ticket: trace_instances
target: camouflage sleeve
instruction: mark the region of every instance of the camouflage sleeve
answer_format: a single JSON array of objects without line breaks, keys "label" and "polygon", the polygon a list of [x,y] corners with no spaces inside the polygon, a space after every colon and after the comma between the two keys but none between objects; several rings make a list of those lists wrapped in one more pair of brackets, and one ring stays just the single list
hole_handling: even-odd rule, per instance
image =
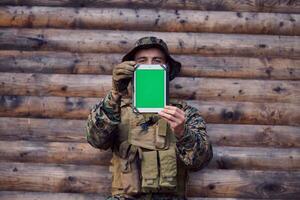
[{"label": "camouflage sleeve", "polygon": [[116,96],[110,91],[105,97],[105,98],[95,105],[94,105],[89,114],[86,123],[86,132],[87,140],[93,147],[106,150],[112,146],[115,133],[120,122],[120,102],[121,98]]},{"label": "camouflage sleeve", "polygon": [[201,116],[200,116],[199,112],[196,108],[186,105],[183,109],[186,114],[186,118],[184,136],[178,140],[176,144],[177,148],[176,148],[180,159],[183,161],[187,168],[193,171],[199,170],[207,165],[213,156],[212,147],[210,142],[206,133],[206,127],[205,122]]}]

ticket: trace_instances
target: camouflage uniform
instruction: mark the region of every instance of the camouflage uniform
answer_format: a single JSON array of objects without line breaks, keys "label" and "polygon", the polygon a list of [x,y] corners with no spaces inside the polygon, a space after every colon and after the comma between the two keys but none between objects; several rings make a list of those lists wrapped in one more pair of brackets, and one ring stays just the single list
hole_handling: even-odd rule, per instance
[{"label": "camouflage uniform", "polygon": [[[176,152],[178,159],[183,165],[186,170],[197,171],[206,166],[213,156],[211,144],[206,133],[206,126],[204,121],[197,109],[186,104],[185,102],[176,100],[170,100],[170,104],[179,108],[185,112],[185,119],[186,117],[185,125],[184,136],[176,141]],[[114,151],[118,138],[118,126],[123,123],[121,116],[124,102],[124,98],[114,98],[114,97],[111,91],[100,102],[93,106],[87,120],[86,127],[87,140],[93,147],[105,150],[110,148]],[[135,199],[156,199],[161,200],[174,199],[172,200],[181,199],[185,199],[185,196],[174,196],[167,194],[154,193],[152,194],[142,194]],[[115,196],[107,199],[126,199],[125,197],[119,196]],[[170,78],[172,80],[178,72],[173,72],[174,77]]]}]

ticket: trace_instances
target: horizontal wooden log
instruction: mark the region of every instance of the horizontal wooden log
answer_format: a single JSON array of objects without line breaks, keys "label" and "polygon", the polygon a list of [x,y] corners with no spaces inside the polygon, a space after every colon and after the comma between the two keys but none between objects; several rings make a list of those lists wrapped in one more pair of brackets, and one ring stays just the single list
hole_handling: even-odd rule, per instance
[{"label": "horizontal wooden log", "polygon": [[[208,123],[223,123],[252,124],[279,125],[300,125],[300,115],[298,111],[300,105],[284,103],[261,103],[239,102],[229,102],[207,101],[187,101],[188,104],[197,108]],[[80,119],[87,119],[90,108],[101,100],[96,98],[68,97],[63,98],[61,97],[44,97],[22,96],[1,96],[0,105],[0,117],[30,117],[53,118]]]},{"label": "horizontal wooden log", "polygon": [[109,194],[110,190],[111,175],[108,172],[108,167],[100,166],[91,166],[69,165],[26,163],[8,163],[2,162],[0,165],[0,190],[17,190],[30,191],[53,192],[64,192],[87,193],[94,193]]},{"label": "horizontal wooden log", "polygon": [[[252,125],[222,124],[207,124],[207,131],[211,141],[214,145],[225,146],[232,146],[252,147],[254,146],[267,147],[300,148],[300,127],[288,126],[274,126]],[[86,142],[86,138],[84,129],[86,121],[82,120],[54,119],[23,118],[0,117],[0,140],[9,141],[21,140],[51,142]]]},{"label": "horizontal wooden log", "polygon": [[101,30],[75,30],[53,29],[26,29],[4,28],[0,30],[0,46],[2,50],[46,50],[95,53],[105,52],[108,53],[122,53],[126,52],[133,47],[135,41],[142,37],[154,35],[165,40],[169,47],[171,53],[180,54],[220,55],[239,56],[266,56],[273,57],[300,58],[300,36],[277,36],[255,35],[248,35],[204,33],[175,33],[171,34],[166,32],[119,31]]},{"label": "horizontal wooden log", "polygon": [[95,1],[81,0],[74,1],[70,0],[57,1],[47,0],[31,0],[21,1],[1,0],[0,5],[8,5],[21,6],[25,5],[30,6],[59,6],[82,7],[118,7],[149,8],[156,8],[179,9],[185,9],[206,10],[229,11],[237,11],[266,12],[277,12],[296,13],[300,13],[300,6],[298,1],[278,0],[263,0],[259,1],[251,0],[246,1],[218,0],[184,0],[186,1],[178,0],[168,0],[154,1],[132,0],[93,0]]},{"label": "horizontal wooden log", "polygon": [[[105,195],[109,193],[110,187],[110,176],[107,167],[97,166],[82,166],[66,165],[23,163],[1,163],[0,168],[0,190],[14,190],[31,191],[54,192],[98,193]],[[300,172],[266,171],[226,170],[212,170],[206,169],[191,175],[191,179],[188,185],[188,196],[199,197],[203,196],[208,197],[251,198],[297,198],[300,194],[299,190],[300,186],[299,180],[300,176]]]},{"label": "horizontal wooden log", "polygon": [[278,35],[300,35],[300,15],[292,14],[251,13],[247,12],[238,13],[234,12],[209,12],[177,10],[137,9],[126,9],[104,8],[99,9],[91,8],[35,7],[0,7],[0,27],[50,28],[71,28],[94,29],[130,30],[169,32],[200,32],[223,33],[269,34]]},{"label": "horizontal wooden log", "polygon": [[[110,165],[111,153],[110,151],[101,151],[98,149],[94,148],[86,141],[83,143],[65,142],[43,142],[21,141],[0,141],[0,162],[23,162],[46,163],[60,164],[93,165]],[[85,134],[83,130],[81,134]]]},{"label": "horizontal wooden log", "polygon": [[300,149],[298,148],[293,149],[289,148],[289,149],[262,148],[254,147],[256,148],[236,147],[223,147],[213,146],[213,159],[207,168],[216,169],[236,169],[259,170],[295,170],[299,171],[300,167]]},{"label": "horizontal wooden log", "polygon": [[[0,141],[0,162],[23,162],[46,163],[86,165],[110,165],[111,154],[110,151],[99,151],[86,142],[84,143],[43,142],[21,141]],[[240,147],[223,147],[213,146],[213,152],[214,156],[213,159],[207,167],[211,169],[235,169],[258,170],[299,170],[300,166],[300,149],[298,148],[280,149],[276,148]]]},{"label": "horizontal wooden log", "polygon": [[14,191],[0,191],[0,199],[3,200],[52,200],[105,200],[106,198],[100,194],[84,194],[68,193],[64,193],[44,192],[32,192]]},{"label": "horizontal wooden log", "polygon": [[[202,173],[194,173],[190,175],[191,180],[188,186],[188,189],[190,196],[223,197],[256,198],[272,199],[281,198],[292,199],[296,199],[300,197],[299,184],[299,178],[300,172],[289,172],[267,171],[248,171],[240,170],[242,171],[226,170],[203,170]],[[198,186],[204,184],[205,187]],[[230,187],[226,184],[229,183]],[[225,174],[221,173],[224,172]]]},{"label": "horizontal wooden log", "polygon": [[[295,103],[300,104],[300,81],[278,81],[272,80],[268,81],[260,80],[248,80],[226,79],[200,78],[195,79],[185,78],[176,78],[174,81],[170,82],[170,97],[191,100],[206,100],[229,101],[271,102]],[[0,80],[1,84],[0,89],[0,95],[25,95],[48,96],[60,96],[103,97],[111,90],[112,77],[105,75],[68,75],[56,74],[52,75],[44,74],[7,73],[6,73],[0,73]]]},{"label": "horizontal wooden log", "polygon": [[207,129],[210,139],[215,145],[226,146],[246,146],[277,147],[300,147],[300,127],[284,126],[274,126],[252,125],[239,125],[217,124],[208,124]]},{"label": "horizontal wooden log", "polygon": [[[33,192],[13,191],[0,191],[0,196],[1,200],[31,200],[35,199],[42,200],[90,200],[104,200],[107,199],[100,194],[86,194],[66,193],[61,193],[41,192]],[[223,198],[210,198],[200,197],[196,197],[194,198],[187,198],[190,200],[226,200]],[[227,198],[225,199],[228,200],[253,200],[255,199]],[[278,199],[276,198],[276,200],[280,200]]]},{"label": "horizontal wooden log", "polygon": [[[299,110],[299,105],[291,104],[269,103],[261,103],[239,102],[226,102],[224,107],[224,102],[220,102],[212,101],[211,102],[203,101],[198,102],[196,101],[190,101],[190,105],[196,107],[209,123],[232,123],[255,124],[278,125],[299,125],[299,119],[300,115],[294,112]],[[285,120],[282,119],[283,115],[285,116]],[[218,115],[213,114],[218,112]]]},{"label": "horizontal wooden log", "polygon": [[[205,77],[228,78],[267,79],[300,80],[300,60],[292,59],[270,58],[256,58],[234,57],[208,57],[188,55],[174,55],[175,59],[179,60],[182,64],[180,76],[189,77]],[[97,74],[108,75],[112,74],[112,70],[115,65],[121,62],[122,54],[83,54],[64,52],[55,52],[35,51],[31,52],[23,51],[0,51],[0,72],[7,72],[44,73],[73,74]]]},{"label": "horizontal wooden log", "polygon": [[86,136],[84,130],[85,124],[85,120],[80,120],[58,119],[50,119],[28,118],[18,118],[0,117],[0,140],[7,141],[24,140],[33,141],[56,142],[86,142]]}]

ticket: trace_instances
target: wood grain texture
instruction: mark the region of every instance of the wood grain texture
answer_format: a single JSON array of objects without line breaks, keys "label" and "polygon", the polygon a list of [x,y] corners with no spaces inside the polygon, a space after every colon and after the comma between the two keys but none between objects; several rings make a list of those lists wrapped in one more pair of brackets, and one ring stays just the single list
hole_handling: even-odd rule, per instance
[{"label": "wood grain texture", "polygon": [[258,34],[289,35],[300,35],[300,15],[292,14],[253,13],[247,12],[218,12],[174,10],[140,9],[126,9],[104,8],[99,9],[91,8],[37,7],[2,7],[0,10],[1,19],[0,20],[0,27],[41,28],[61,28],[66,29],[70,28],[89,29],[131,30],[140,31],[178,32],[199,32],[222,33],[235,33]]},{"label": "wood grain texture", "polygon": [[5,141],[24,140],[28,141],[61,142],[87,142],[84,130],[85,124],[85,120],[56,119],[51,119],[47,118],[43,119],[37,118],[18,118],[0,117],[0,140]]},{"label": "wood grain texture", "polygon": [[[278,198],[295,199],[299,198],[299,181],[298,181],[300,173],[296,172],[260,171],[248,171],[240,170],[242,171],[228,170],[204,170],[199,173],[190,174],[191,180],[188,187],[189,194],[195,197],[199,196],[214,197],[220,197],[224,198],[228,197],[251,198],[260,198],[271,199]],[[227,184],[231,185],[229,188]],[[204,185],[206,187],[200,187]]]},{"label": "wood grain texture", "polygon": [[290,126],[274,126],[254,125],[220,124],[208,124],[207,129],[210,139],[214,144],[222,146],[242,146],[253,147],[257,146],[266,147],[279,147],[290,148],[294,147],[299,148],[300,146],[300,127]]},{"label": "wood grain texture", "polygon": [[28,29],[2,28],[0,31],[0,46],[2,50],[39,50],[80,52],[99,53],[103,52],[110,53],[124,53],[134,46],[135,41],[142,37],[153,35],[164,40],[167,43],[171,53],[180,54],[215,55],[238,56],[251,56],[260,57],[264,56],[273,57],[300,58],[300,36],[252,35],[244,34],[227,34],[205,33],[174,33],[171,35],[165,32],[121,31],[99,30],[74,30],[52,29]]},{"label": "wood grain texture", "polygon": [[[21,141],[0,141],[0,161],[5,162],[41,163],[66,164],[85,165],[110,165],[111,151],[101,151],[92,147],[91,145],[86,142],[82,143],[58,142],[43,142]],[[224,147],[214,146],[213,149],[214,158],[206,168],[213,169],[233,169],[256,170],[278,170],[283,171],[300,170],[300,148],[294,148],[283,149],[275,148],[241,147]]]},{"label": "wood grain texture", "polygon": [[183,63],[181,74],[171,84],[171,97],[186,100],[188,104],[197,108],[207,123],[207,132],[212,142],[214,157],[205,170],[190,173],[187,193],[191,200],[300,199],[300,22],[300,0],[184,0],[157,0],[153,1],[135,0],[77,0],[31,0],[21,1],[1,0],[0,6],[0,200],[34,199],[44,200],[73,199],[77,200],[102,199],[110,194],[111,176],[108,169],[111,157],[111,151],[101,151],[90,146],[86,141],[85,124],[90,108],[101,100],[111,87],[111,76],[113,67],[120,62],[122,57],[133,45],[136,40],[144,36],[154,35],[166,41],[173,57]]},{"label": "wood grain texture", "polygon": [[223,147],[213,146],[213,159],[208,166],[208,168],[215,169],[234,169],[257,170],[277,170],[288,171],[292,170],[299,171],[300,167],[300,148],[289,148],[285,149],[275,148],[241,147]]},{"label": "wood grain texture", "polygon": [[[293,148],[300,148],[300,127],[290,126],[279,126],[257,125],[220,124],[207,124],[207,132],[210,138],[210,140],[214,145],[223,146],[250,147],[270,147]],[[21,140],[47,142],[86,142],[86,138],[84,129],[86,121],[82,120],[56,119],[23,118],[0,117],[0,140],[7,141]]]},{"label": "wood grain texture", "polygon": [[[300,80],[300,60],[296,59],[274,58],[260,58],[238,57],[208,57],[193,55],[175,55],[174,58],[182,63],[181,73],[178,75],[185,77],[205,77],[220,78],[263,79],[286,80]],[[122,54],[111,53],[113,54],[105,53],[98,54],[90,53],[49,52],[47,51],[0,51],[0,72],[6,72],[29,73],[37,73],[50,74],[54,73],[59,74],[90,74],[111,75],[113,67],[121,62]]]},{"label": "wood grain texture", "polygon": [[[179,77],[170,83],[170,97],[188,100],[205,100],[228,101],[272,102],[293,103],[300,104],[300,81],[278,81],[272,80],[268,81],[258,80],[217,79],[211,78],[181,78]],[[84,75],[42,74],[12,73],[0,73],[0,95],[22,95],[45,96],[60,96],[65,97],[69,96],[78,97],[104,97],[109,91],[111,89],[112,77],[105,75]],[[131,86],[127,88],[130,90]]]},{"label": "wood grain texture", "polygon": [[[100,194],[86,194],[66,193],[61,193],[41,192],[33,192],[13,191],[0,191],[0,196],[1,200],[63,200],[103,200],[107,199]],[[198,197],[194,198],[187,198],[190,200],[254,200],[252,199],[246,198],[248,199],[236,198],[221,198]],[[275,200],[283,200],[281,199],[275,198],[277,199]]]},{"label": "wood grain texture", "polygon": [[53,164],[31,163],[18,163],[2,162],[0,165],[0,190],[12,190],[16,191],[20,190],[25,191],[57,192],[91,193],[100,193],[103,195],[109,194],[111,180],[111,176],[108,172],[108,167],[104,166],[95,166],[65,165]]},{"label": "wood grain texture", "polygon": [[109,165],[111,157],[111,151],[101,151],[98,149],[92,147],[87,141],[83,143],[65,142],[43,142],[21,141],[0,141],[0,158],[1,162],[13,162],[36,163],[42,163],[65,164],[88,165]]},{"label": "wood grain texture", "polygon": [[[300,116],[299,112],[294,112],[299,110],[299,105],[286,103],[262,103],[240,102],[229,102],[207,101],[187,101],[188,104],[197,108],[202,116],[209,123],[222,123],[229,124],[233,123],[240,124],[252,124],[275,125],[293,125],[298,126],[300,121]],[[45,97],[23,96],[1,96],[0,117],[29,117],[52,118],[79,119],[86,119],[92,106],[99,102],[101,99],[94,98],[58,97]]]},{"label": "wood grain texture", "polygon": [[237,11],[266,12],[279,12],[296,13],[300,13],[300,5],[298,1],[294,0],[293,1],[287,0],[262,0],[258,1],[254,0],[241,1],[223,0],[184,0],[186,1],[178,0],[163,0],[155,1],[133,0],[96,0],[92,1],[86,0],[79,0],[75,1],[71,0],[62,0],[58,1],[48,0],[31,0],[21,1],[1,0],[0,5],[9,5],[20,6],[24,5],[31,6],[57,6],[80,7],[110,7],[151,8],[183,9],[209,10],[222,11]]},{"label": "wood grain texture", "polygon": [[[0,168],[0,190],[7,190],[37,191],[46,192],[65,192],[100,193],[105,196],[109,193],[110,185],[110,177],[107,167],[99,166],[60,165],[54,164],[30,163],[1,163]],[[235,198],[259,198],[262,196],[269,199],[276,198],[295,198],[299,197],[299,184],[300,172],[296,171],[291,172],[275,171],[241,170],[218,170],[206,169],[190,175],[191,179],[188,185],[188,196],[222,197]]]},{"label": "wood grain texture", "polygon": [[107,199],[103,196],[99,194],[88,194],[68,193],[61,193],[41,192],[32,192],[14,191],[0,191],[0,199],[3,200],[103,200]]}]

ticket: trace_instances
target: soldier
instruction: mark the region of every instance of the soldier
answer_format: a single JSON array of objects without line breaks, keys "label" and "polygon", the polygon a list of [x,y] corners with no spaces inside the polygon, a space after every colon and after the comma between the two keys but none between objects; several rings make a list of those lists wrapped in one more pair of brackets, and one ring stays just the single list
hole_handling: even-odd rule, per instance
[{"label": "soldier", "polygon": [[112,84],[112,88],[102,101],[95,105],[90,112],[86,125],[87,140],[93,147],[105,150],[111,148],[113,153],[110,169],[112,173],[112,195],[107,199],[156,199],[160,200],[177,199],[186,199],[186,186],[188,175],[188,170],[196,171],[201,169],[206,166],[213,156],[211,144],[206,133],[206,126],[204,121],[197,109],[188,105],[183,101],[170,99],[170,104],[157,114],[137,114],[132,111],[131,104],[131,99],[126,97],[130,96],[127,89],[133,75],[134,67],[135,64],[165,64],[170,68],[169,80],[173,80],[180,72],[181,64],[173,59],[170,55],[166,44],[164,41],[155,37],[144,37],[137,41],[134,48],[127,54],[123,57],[122,62],[113,68]]}]

